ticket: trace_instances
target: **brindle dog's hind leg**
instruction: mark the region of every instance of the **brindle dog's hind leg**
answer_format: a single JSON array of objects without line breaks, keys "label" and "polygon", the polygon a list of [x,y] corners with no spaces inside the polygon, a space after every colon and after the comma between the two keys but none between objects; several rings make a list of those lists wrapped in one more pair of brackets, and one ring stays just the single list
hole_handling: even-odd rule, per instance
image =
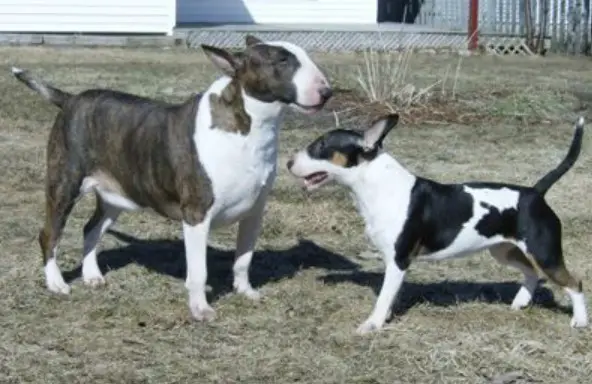
[{"label": "brindle dog's hind leg", "polygon": [[103,235],[117,219],[122,210],[104,201],[98,193],[96,193],[96,207],[92,217],[88,221],[84,227],[84,244],[82,270],[83,279],[84,283],[92,287],[103,285],[105,281],[97,262],[97,250],[99,241]]},{"label": "brindle dog's hind leg", "polygon": [[68,217],[80,193],[83,175],[81,171],[81,165],[74,156],[69,156],[64,130],[64,118],[61,112],[57,117],[50,135],[47,148],[46,186],[45,197],[46,201],[45,208],[45,223],[39,234],[39,242],[42,254],[47,288],[52,292],[66,294],[70,293],[70,287],[66,283],[57,264],[57,246]]}]

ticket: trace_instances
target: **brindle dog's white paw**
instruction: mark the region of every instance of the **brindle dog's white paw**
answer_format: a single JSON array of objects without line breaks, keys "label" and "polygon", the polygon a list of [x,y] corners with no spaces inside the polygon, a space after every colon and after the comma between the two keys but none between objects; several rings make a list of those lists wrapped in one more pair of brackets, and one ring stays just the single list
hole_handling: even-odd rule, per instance
[{"label": "brindle dog's white paw", "polygon": [[235,282],[233,285],[236,293],[240,294],[246,297],[251,300],[255,301],[259,301],[262,299],[263,295],[257,290],[253,288],[249,285],[250,286],[246,286],[243,284],[239,284]]},{"label": "brindle dog's white paw", "polygon": [[67,284],[62,280],[63,281],[50,281],[47,283],[47,287],[50,291],[54,293],[66,295],[70,294],[71,289],[69,285]]},{"label": "brindle dog's white paw", "polygon": [[70,294],[70,286],[65,282],[61,273],[54,259],[48,261],[45,267],[45,271],[46,283],[47,289],[54,293],[66,295]]},{"label": "brindle dog's white paw", "polygon": [[356,333],[359,335],[365,335],[379,330],[383,327],[382,326],[373,321],[367,320],[357,328]]},{"label": "brindle dog's white paw", "polygon": [[103,286],[107,283],[106,282],[103,276],[95,276],[91,277],[85,278],[83,280],[85,284],[86,285],[92,288],[95,288]]},{"label": "brindle dog's white paw", "polygon": [[252,288],[249,289],[237,292],[244,296],[253,301],[259,301],[261,300],[263,296],[259,291]]},{"label": "brindle dog's white paw", "polygon": [[207,306],[202,308],[196,307],[192,307],[191,309],[190,307],[193,318],[198,321],[208,322],[213,321],[216,317],[216,313],[214,309],[209,306]]}]

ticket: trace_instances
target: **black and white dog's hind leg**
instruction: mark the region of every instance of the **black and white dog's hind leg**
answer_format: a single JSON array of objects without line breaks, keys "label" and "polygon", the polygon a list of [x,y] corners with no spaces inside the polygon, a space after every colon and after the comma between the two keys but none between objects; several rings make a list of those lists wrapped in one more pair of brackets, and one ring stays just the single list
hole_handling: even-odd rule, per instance
[{"label": "black and white dog's hind leg", "polygon": [[563,254],[561,233],[562,233],[560,220],[547,204],[541,198],[538,210],[541,214],[536,222],[532,222],[529,231],[532,235],[527,237],[524,243],[519,245],[524,254],[530,256],[532,265],[541,271],[543,275],[547,277],[553,282],[563,288],[570,298],[572,303],[573,311],[572,317],[570,325],[575,328],[584,327],[588,326],[588,318],[586,302],[581,281],[573,276],[567,269],[565,263]]},{"label": "black and white dog's hind leg", "polygon": [[[490,249],[492,256],[501,263],[515,267],[524,273],[524,282],[513,300],[511,308],[517,310],[527,307],[531,302],[539,281],[539,276],[533,265],[545,276],[565,290],[569,297],[573,307],[573,312],[570,325],[575,328],[588,326],[588,319],[586,301],[583,293],[581,281],[572,276],[566,267],[562,255],[560,238],[553,236],[548,240],[541,240],[542,245],[535,245],[529,248],[528,245],[515,246],[510,244],[500,244]],[[531,260],[525,255],[529,253]]]},{"label": "black and white dog's hind leg", "polygon": [[519,310],[528,306],[531,302],[539,282],[539,277],[537,273],[533,268],[531,263],[522,251],[515,245],[509,243],[505,243],[490,247],[490,253],[495,259],[502,264],[511,266],[519,270],[523,273],[524,279],[523,283],[513,300],[511,308],[515,310]]}]

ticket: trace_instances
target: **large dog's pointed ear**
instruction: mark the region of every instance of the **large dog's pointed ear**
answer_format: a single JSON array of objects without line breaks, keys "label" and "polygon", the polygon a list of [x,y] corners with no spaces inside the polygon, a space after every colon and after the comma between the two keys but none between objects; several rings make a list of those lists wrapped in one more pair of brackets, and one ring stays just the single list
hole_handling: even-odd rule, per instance
[{"label": "large dog's pointed ear", "polygon": [[251,47],[250,46],[263,43],[263,41],[252,35],[248,34],[245,38],[245,43],[247,47]]},{"label": "large dog's pointed ear", "polygon": [[223,49],[207,45],[202,44],[201,47],[204,51],[210,60],[221,70],[228,76],[234,77],[237,71],[242,65],[242,61],[240,55],[236,55],[229,52]]},{"label": "large dog's pointed ear", "polygon": [[363,146],[365,151],[369,152],[382,147],[383,141],[387,135],[397,124],[399,120],[399,115],[395,113],[379,117],[368,129],[363,132]]}]

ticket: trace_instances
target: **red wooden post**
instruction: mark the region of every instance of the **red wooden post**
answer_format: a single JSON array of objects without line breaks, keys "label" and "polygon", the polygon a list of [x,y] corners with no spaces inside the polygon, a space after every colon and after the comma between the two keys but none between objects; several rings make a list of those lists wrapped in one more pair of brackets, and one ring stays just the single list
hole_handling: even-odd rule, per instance
[{"label": "red wooden post", "polygon": [[479,1],[477,0],[470,0],[469,16],[468,27],[468,40],[469,38],[468,49],[471,50],[476,50],[478,47],[478,37]]}]

